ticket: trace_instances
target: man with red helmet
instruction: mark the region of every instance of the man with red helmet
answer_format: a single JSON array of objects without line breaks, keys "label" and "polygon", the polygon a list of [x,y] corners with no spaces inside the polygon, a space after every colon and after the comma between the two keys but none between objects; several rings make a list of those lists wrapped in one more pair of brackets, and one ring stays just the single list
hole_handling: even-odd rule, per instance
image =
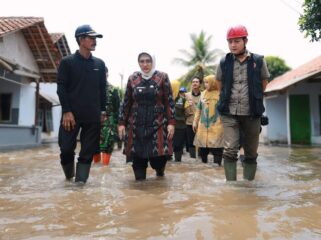
[{"label": "man with red helmet", "polygon": [[254,180],[257,166],[257,153],[260,129],[261,124],[260,119],[265,109],[263,103],[263,93],[268,82],[269,72],[263,56],[249,52],[246,47],[248,40],[248,33],[246,28],[239,24],[238,26],[230,27],[227,32],[227,40],[230,53],[226,54],[221,60],[217,70],[216,77],[218,81],[219,89],[221,90],[219,103],[217,107],[220,113],[224,129],[224,155],[223,153],[225,174],[227,181],[236,181],[237,177],[236,165],[239,146],[239,136],[241,130],[244,134],[244,144],[245,156],[243,172],[243,177],[249,181]]}]

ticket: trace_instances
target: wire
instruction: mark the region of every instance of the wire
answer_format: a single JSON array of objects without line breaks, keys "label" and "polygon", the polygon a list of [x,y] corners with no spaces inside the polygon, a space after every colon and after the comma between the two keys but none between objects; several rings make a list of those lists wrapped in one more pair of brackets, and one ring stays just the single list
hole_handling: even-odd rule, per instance
[{"label": "wire", "polygon": [[282,3],[289,8],[298,14],[301,15],[301,13],[296,9],[284,0],[281,0]]}]

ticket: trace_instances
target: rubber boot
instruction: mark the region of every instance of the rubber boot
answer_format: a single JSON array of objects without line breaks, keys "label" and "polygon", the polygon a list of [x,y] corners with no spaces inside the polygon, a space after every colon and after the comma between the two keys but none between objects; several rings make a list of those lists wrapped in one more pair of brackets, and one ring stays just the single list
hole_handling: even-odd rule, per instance
[{"label": "rubber boot", "polygon": [[175,157],[175,161],[177,162],[181,162],[181,158],[182,158],[183,151],[182,150],[180,151],[174,152]]},{"label": "rubber boot", "polygon": [[254,180],[256,172],[257,166],[257,164],[253,163],[255,164],[243,163],[244,164],[243,171],[243,178],[249,181],[250,181]]},{"label": "rubber boot", "polygon": [[141,181],[146,179],[146,168],[136,168],[138,167],[134,168],[133,166],[133,170],[134,172],[135,178],[137,181]]},{"label": "rubber boot", "polygon": [[214,163],[216,163],[220,166],[221,166],[222,160],[222,155],[214,155]]},{"label": "rubber boot", "polygon": [[111,156],[111,154],[109,153],[102,153],[102,161],[103,165],[109,165],[110,160]]},{"label": "rubber boot", "polygon": [[71,163],[70,163],[66,165],[62,165],[63,170],[66,178],[67,180],[71,180],[75,175],[75,171],[74,162],[73,162]]},{"label": "rubber boot", "polygon": [[196,152],[195,147],[190,147],[189,149],[190,157],[192,158],[196,158]]},{"label": "rubber boot", "polygon": [[93,162],[95,163],[99,163],[101,160],[101,154],[99,153],[95,154],[93,156]]},{"label": "rubber boot", "polygon": [[224,167],[226,179],[228,181],[236,181],[237,179],[236,162],[232,162],[224,161]]},{"label": "rubber boot", "polygon": [[164,175],[165,167],[161,167],[163,168],[154,169],[156,170],[156,176],[161,177],[165,176]]},{"label": "rubber boot", "polygon": [[201,159],[203,163],[208,163],[208,154],[205,154],[201,152],[200,157],[201,155]]},{"label": "rubber boot", "polygon": [[85,184],[89,176],[90,169],[91,165],[89,164],[79,163],[78,161],[76,168],[76,175],[75,182],[77,182]]}]

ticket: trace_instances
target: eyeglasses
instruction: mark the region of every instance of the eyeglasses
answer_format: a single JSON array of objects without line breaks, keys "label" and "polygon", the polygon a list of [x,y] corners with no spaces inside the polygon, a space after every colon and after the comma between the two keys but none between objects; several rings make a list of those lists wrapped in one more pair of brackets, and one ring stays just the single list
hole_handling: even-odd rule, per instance
[{"label": "eyeglasses", "polygon": [[144,63],[148,64],[152,63],[151,59],[143,59],[139,60],[140,65],[141,64],[145,64]]}]

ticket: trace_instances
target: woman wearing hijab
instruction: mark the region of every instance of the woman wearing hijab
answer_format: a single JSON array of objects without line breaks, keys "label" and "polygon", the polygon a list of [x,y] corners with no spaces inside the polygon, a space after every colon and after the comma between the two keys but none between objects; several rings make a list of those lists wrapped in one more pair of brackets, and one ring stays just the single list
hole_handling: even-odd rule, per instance
[{"label": "woman wearing hijab", "polygon": [[156,175],[160,177],[164,176],[164,172],[167,160],[172,154],[172,140],[174,132],[175,118],[174,120],[175,105],[173,99],[171,85],[167,74],[166,73],[155,70],[155,58],[147,52],[143,52],[138,55],[138,62],[141,70],[134,73],[129,77],[124,98],[119,116],[119,125],[118,129],[121,140],[125,137],[125,152],[127,159],[131,159],[133,163],[132,167],[135,175],[136,180],[146,180],[146,170],[149,162],[152,168],[156,170]]},{"label": "woman wearing hijab", "polygon": [[200,147],[200,155],[202,159],[202,162],[207,163],[208,159],[207,158],[210,151],[214,156],[214,163],[216,163],[220,166],[222,161],[223,147],[223,126],[220,117],[216,108],[217,103],[219,99],[219,93],[214,75],[209,75],[204,79],[205,91],[202,92],[199,103],[198,103],[193,124],[193,129],[196,134],[194,141],[194,145]]}]

